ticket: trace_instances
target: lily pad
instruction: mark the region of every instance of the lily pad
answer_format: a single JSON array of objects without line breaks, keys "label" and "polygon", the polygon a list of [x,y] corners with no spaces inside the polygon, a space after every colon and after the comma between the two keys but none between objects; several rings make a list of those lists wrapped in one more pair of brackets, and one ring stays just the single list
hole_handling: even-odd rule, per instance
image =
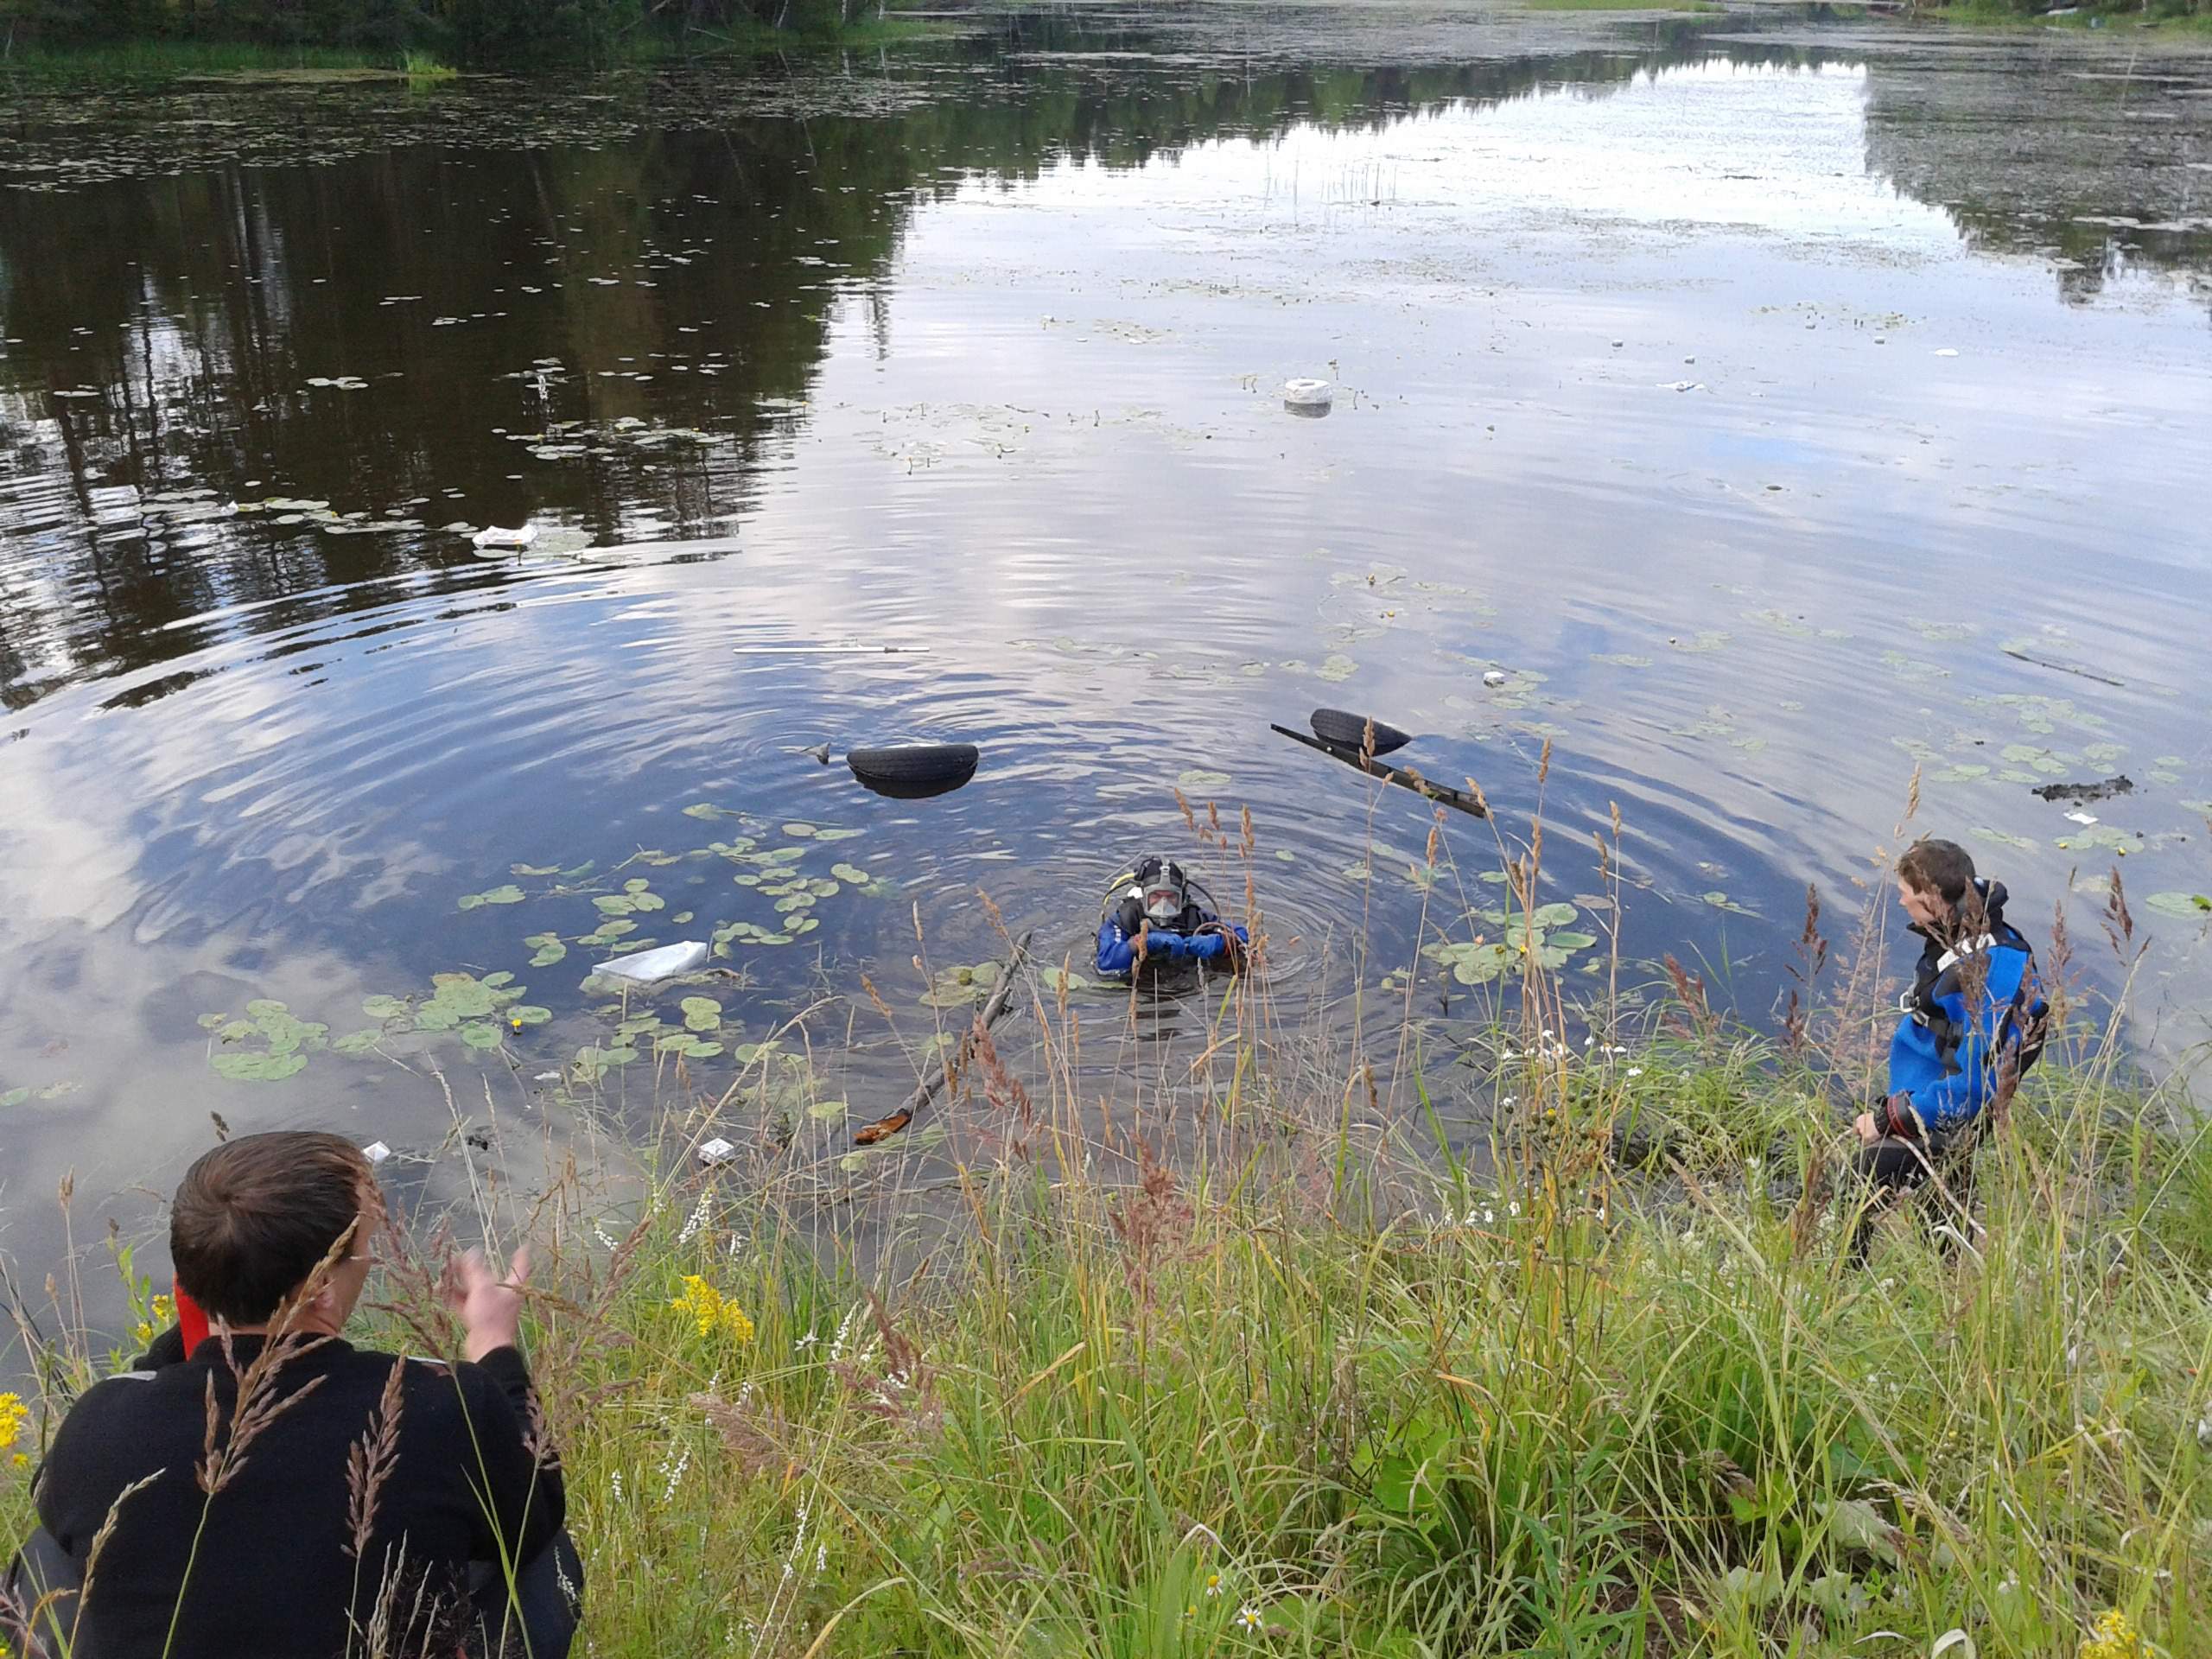
[{"label": "lily pad", "polygon": [[567,954],[567,947],[558,935],[549,932],[527,937],[522,943],[535,947],[535,953],[531,959],[531,965],[537,967],[547,966],[562,961]]},{"label": "lily pad", "polygon": [[1230,775],[1223,772],[1193,767],[1179,774],[1176,782],[1178,787],[1188,791],[1198,791],[1219,789],[1227,786],[1231,781]]},{"label": "lily pad", "polygon": [[515,884],[505,884],[481,893],[463,895],[458,901],[459,908],[465,911],[488,905],[508,905],[523,902],[526,896],[523,889]]},{"label": "lily pad", "polygon": [[486,1050],[499,1046],[501,1041],[501,1033],[496,1027],[482,1021],[473,1021],[462,1025],[459,1029],[459,1035],[465,1045],[474,1049]]},{"label": "lily pad", "polygon": [[2212,916],[2212,898],[2204,894],[2175,891],[2153,893],[2144,901],[2148,908],[2159,912],[2194,919],[2202,919]]},{"label": "lily pad", "polygon": [[721,1007],[720,1003],[710,998],[695,995],[683,998],[680,1003],[687,1029],[695,1032],[705,1032],[719,1030],[721,1021]]},{"label": "lily pad", "polygon": [[306,1066],[307,1056],[296,1052],[278,1054],[261,1050],[218,1054],[211,1061],[218,1073],[234,1081],[279,1081],[295,1075]]}]

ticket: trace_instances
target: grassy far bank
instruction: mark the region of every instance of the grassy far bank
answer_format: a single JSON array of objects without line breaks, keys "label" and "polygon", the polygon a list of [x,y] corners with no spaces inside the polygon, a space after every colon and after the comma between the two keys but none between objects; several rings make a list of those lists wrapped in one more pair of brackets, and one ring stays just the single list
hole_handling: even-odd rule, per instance
[{"label": "grassy far bank", "polygon": [[[1910,1224],[1887,1229],[1864,1270],[1844,1263],[1836,1196],[1839,1105],[1863,1090],[1871,994],[1765,1039],[1716,1018],[1687,974],[1671,1001],[1566,1000],[1551,972],[1573,948],[1543,920],[1524,865],[1511,886],[1530,946],[1472,1059],[1497,1092],[1478,1120],[1442,1091],[1462,1067],[1428,1068],[1391,1110],[1371,1026],[1359,1052],[1280,1024],[1259,978],[1236,982],[1168,1057],[1104,1065],[1136,1012],[1128,999],[1034,984],[1035,1048],[1015,1065],[987,1045],[946,1115],[958,1160],[869,1159],[846,1181],[845,1105],[766,1043],[728,1076],[667,1061],[553,1150],[561,1175],[537,1199],[470,1173],[460,1230],[539,1249],[531,1344],[589,1575],[590,1653],[1077,1655],[1151,1659],[1243,1655],[2078,1655],[2094,1659],[2212,1654],[2212,1141],[2180,1090],[2120,1072],[2083,1005],[1980,1161],[1979,1230],[1951,1253]],[[48,1313],[65,1329],[16,1447],[35,1449],[70,1381],[106,1368],[65,1281]],[[0,1548],[28,1524],[24,1471],[0,1469]],[[624,1121],[657,1122],[641,1174],[613,1153]],[[705,1170],[690,1154],[710,1134],[739,1141],[741,1157]],[[487,1129],[525,1141],[553,1132],[505,1112]],[[1398,1042],[1432,1041],[1408,988]],[[1431,959],[1477,969],[1478,944]]]}]

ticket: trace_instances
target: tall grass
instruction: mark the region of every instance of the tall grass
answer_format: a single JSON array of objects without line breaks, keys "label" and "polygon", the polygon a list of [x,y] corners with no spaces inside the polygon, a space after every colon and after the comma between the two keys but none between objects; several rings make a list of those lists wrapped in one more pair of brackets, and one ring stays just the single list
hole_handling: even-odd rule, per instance
[{"label": "tall grass", "polygon": [[[1146,1000],[1033,985],[1030,1039],[984,1039],[940,1108],[937,1152],[915,1131],[854,1167],[798,1027],[712,1084],[677,1061],[626,1100],[605,1098],[535,1200],[473,1179],[471,1229],[537,1242],[533,1355],[590,1579],[586,1630],[591,1654],[1231,1656],[2083,1654],[2212,1655],[2212,1141],[2181,1085],[2130,1072],[2085,1001],[1980,1157],[1974,1222],[1949,1240],[1897,1217],[1863,1270],[1845,1266],[1841,1124],[1863,1084],[1878,934],[1815,1003],[1827,950],[1808,915],[1804,1000],[1770,1037],[1722,1018],[1679,968],[1646,1001],[1603,989],[1638,977],[1615,954],[1593,974],[1554,974],[1537,949],[1459,1026],[1433,1019],[1425,969],[1385,1026],[1290,1020],[1258,975],[1181,1006],[1185,1041],[1150,1044]],[[1503,854],[1508,938],[1541,899],[1541,834]],[[1250,863],[1251,836],[1192,818],[1208,856]],[[1425,855],[1438,918],[1459,880],[1440,833]],[[27,1522],[22,1480],[0,1480],[0,1547]],[[707,1168],[692,1154],[710,1134],[737,1141],[741,1156]],[[1440,1065],[1447,1041],[1480,1064]]]}]

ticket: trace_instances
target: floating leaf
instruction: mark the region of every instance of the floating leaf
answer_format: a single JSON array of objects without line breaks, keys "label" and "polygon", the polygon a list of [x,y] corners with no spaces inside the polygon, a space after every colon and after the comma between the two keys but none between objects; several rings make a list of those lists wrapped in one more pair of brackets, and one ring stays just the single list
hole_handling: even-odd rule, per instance
[{"label": "floating leaf", "polygon": [[509,1008],[506,1012],[510,1024],[529,1027],[548,1023],[553,1016],[550,1008],[536,1005],[523,1005]]},{"label": "floating leaf", "polygon": [[556,875],[561,872],[559,865],[535,866],[518,863],[511,865],[511,874],[520,876],[533,877],[543,877]]},{"label": "floating leaf", "polygon": [[30,1098],[31,1091],[29,1088],[19,1086],[0,1094],[0,1109],[12,1109],[24,1103]]},{"label": "floating leaf", "polygon": [[408,1011],[409,1005],[400,999],[386,995],[376,995],[365,999],[361,1006],[364,1014],[372,1018],[384,1020],[404,1014]]},{"label": "floating leaf", "polygon": [[784,823],[780,827],[783,834],[795,839],[813,839],[818,835],[817,827],[812,823],[802,822]]},{"label": "floating leaf", "polygon": [[721,1006],[711,998],[694,995],[682,999],[680,1006],[683,1013],[685,1027],[695,1033],[718,1030],[721,1020]]},{"label": "floating leaf", "polygon": [[816,1119],[826,1121],[845,1119],[849,1115],[849,1109],[846,1100],[835,1100],[817,1102],[808,1108],[808,1116]]},{"label": "floating leaf", "polygon": [[2144,901],[2151,910],[2197,920],[2212,913],[2212,898],[2203,894],[2175,891],[2153,893]]},{"label": "floating leaf", "polygon": [[334,1052],[350,1056],[359,1056],[372,1052],[384,1039],[386,1033],[380,1028],[372,1028],[347,1033],[333,1040],[329,1046]]},{"label": "floating leaf", "polygon": [[218,1054],[212,1058],[213,1067],[222,1076],[236,1081],[280,1081],[298,1073],[308,1063],[305,1056],[296,1052],[281,1054],[262,1052]]},{"label": "floating leaf", "polygon": [[1187,791],[1203,791],[1224,788],[1231,782],[1230,775],[1223,772],[1197,768],[1182,772],[1176,779],[1177,787]]},{"label": "floating leaf", "polygon": [[523,889],[513,884],[505,884],[480,893],[464,895],[459,901],[459,908],[467,910],[487,905],[507,905],[523,902],[526,896]]},{"label": "floating leaf", "polygon": [[535,953],[531,959],[531,966],[540,967],[553,964],[563,959],[567,953],[567,946],[557,935],[549,932],[527,937],[523,943],[535,947]]},{"label": "floating leaf", "polygon": [[1353,658],[1340,653],[1335,653],[1328,657],[1316,671],[1319,678],[1334,683],[1340,683],[1350,678],[1357,670],[1358,665]]},{"label": "floating leaf", "polygon": [[498,1047],[501,1041],[501,1035],[498,1028],[487,1023],[478,1021],[461,1025],[458,1033],[464,1044],[472,1048],[485,1050]]},{"label": "floating leaf", "polygon": [[817,830],[815,839],[823,842],[836,842],[859,837],[866,833],[864,829],[849,827],[838,828],[824,827]]},{"label": "floating leaf", "polygon": [[706,803],[696,803],[683,809],[683,815],[698,819],[709,819],[722,816],[722,810]]},{"label": "floating leaf", "polygon": [[1550,928],[1574,920],[1579,913],[1574,905],[1560,902],[1554,902],[1539,906],[1529,918],[1529,922],[1538,928]]}]

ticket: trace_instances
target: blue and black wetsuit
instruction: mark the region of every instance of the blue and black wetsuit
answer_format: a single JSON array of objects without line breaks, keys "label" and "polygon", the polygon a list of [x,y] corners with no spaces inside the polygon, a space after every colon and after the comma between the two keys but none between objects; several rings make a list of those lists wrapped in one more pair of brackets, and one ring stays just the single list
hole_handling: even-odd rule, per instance
[{"label": "blue and black wetsuit", "polygon": [[[1144,937],[1147,961],[1179,961],[1207,963],[1224,961],[1249,940],[1245,928],[1222,923],[1217,914],[1192,895],[1171,926],[1153,925]],[[1097,932],[1096,969],[1102,977],[1127,978],[1134,972],[1137,962],[1136,938],[1146,920],[1141,901],[1118,881],[1109,894]]]},{"label": "blue and black wetsuit", "polygon": [[[1916,927],[1926,942],[1912,988],[1900,998],[1902,1018],[1891,1041],[1886,1095],[1872,1107],[1881,1137],[1858,1153],[1858,1175],[1883,1199],[1927,1186],[1947,1154],[1960,1154],[1944,1170],[1944,1185],[1955,1206],[1971,1200],[1971,1153],[1981,1132],[1989,1104],[2040,1057],[2049,1012],[2030,944],[2002,917],[2007,893],[2001,884],[1977,880],[1980,913],[1970,922],[1962,910],[1949,940]],[[1862,1210],[1850,1247],[1853,1261],[1866,1260],[1873,1217],[1871,1207]]]},{"label": "blue and black wetsuit", "polygon": [[1915,928],[1926,941],[1912,988],[1900,998],[1901,1020],[1891,1042],[1887,1103],[1876,1116],[1885,1135],[1928,1141],[1938,1151],[1977,1132],[1981,1114],[2008,1074],[2015,1077],[2040,1057],[2048,1012],[2030,943],[2003,918],[2007,893],[2001,884],[1978,880],[1981,913],[1972,934],[1950,942]]}]

